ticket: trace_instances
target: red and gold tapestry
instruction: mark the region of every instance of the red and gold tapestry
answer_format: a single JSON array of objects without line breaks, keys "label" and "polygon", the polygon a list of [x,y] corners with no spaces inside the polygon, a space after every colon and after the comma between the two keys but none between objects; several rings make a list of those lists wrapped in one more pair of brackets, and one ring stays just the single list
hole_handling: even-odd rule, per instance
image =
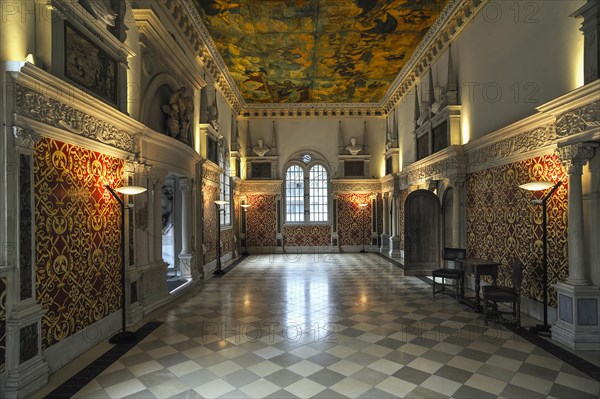
[{"label": "red and gold tapestry", "polygon": [[248,247],[272,247],[276,245],[276,200],[274,195],[247,195],[247,202],[250,206],[247,210],[247,221]]},{"label": "red and gold tapestry", "polygon": [[214,201],[219,199],[219,191],[218,187],[206,184],[204,184],[202,188],[203,192],[203,237],[205,249],[205,263],[211,262],[211,261],[216,259],[216,246],[217,228],[216,224],[217,220],[217,213]]},{"label": "red and gold tapestry", "polygon": [[[543,297],[541,261],[543,253],[542,230],[542,207],[531,203],[532,199],[542,199],[543,192],[534,193],[518,188],[520,184],[532,181],[546,180],[563,183],[557,191],[547,202],[548,232],[548,281],[549,287],[558,281],[564,281],[568,274],[567,239],[567,178],[566,171],[554,154],[530,159],[473,173],[467,176],[467,247],[469,256],[502,262],[499,274],[499,283],[510,284],[511,276],[509,266],[514,258],[520,258],[524,265],[522,291],[524,296],[541,302]],[[556,307],[556,291],[550,287],[548,297],[550,306]]]},{"label": "red and gold tapestry", "polygon": [[123,160],[54,140],[45,138],[36,145],[34,156],[35,223],[37,298],[44,310],[42,321],[42,348],[47,348],[120,309],[120,266],[121,262],[120,251],[121,235],[120,206],[104,186],[119,187],[122,183]]},{"label": "red and gold tapestry", "polygon": [[285,226],[284,231],[284,246],[331,246],[331,226],[327,225],[314,225],[312,226]]},{"label": "red and gold tapestry", "polygon": [[[338,232],[340,245],[369,245],[371,233],[371,194],[340,194],[338,197]],[[358,204],[367,204],[364,210]]]}]

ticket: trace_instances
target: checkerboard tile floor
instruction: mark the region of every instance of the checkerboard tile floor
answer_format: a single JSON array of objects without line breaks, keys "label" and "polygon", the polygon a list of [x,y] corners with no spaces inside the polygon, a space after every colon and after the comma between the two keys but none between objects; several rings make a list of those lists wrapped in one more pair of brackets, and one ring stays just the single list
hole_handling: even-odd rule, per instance
[{"label": "checkerboard tile floor", "polygon": [[446,296],[431,297],[431,287],[416,277],[403,277],[402,270],[373,254],[304,255],[300,256],[251,256],[222,278],[209,280],[175,306],[168,308],[159,319],[165,323],[76,394],[76,398],[345,398],[448,398],[598,398],[600,383],[498,325],[484,326],[482,316]]}]

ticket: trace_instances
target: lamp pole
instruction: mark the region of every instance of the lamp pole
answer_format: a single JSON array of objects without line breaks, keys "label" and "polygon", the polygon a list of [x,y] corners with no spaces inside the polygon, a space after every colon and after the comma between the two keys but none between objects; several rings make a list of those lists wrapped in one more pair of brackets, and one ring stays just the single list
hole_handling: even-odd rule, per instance
[{"label": "lamp pole", "polygon": [[361,249],[360,253],[366,253],[365,248],[365,222],[366,208],[368,204],[364,203],[359,204],[360,208],[361,206],[362,214],[362,251]]},{"label": "lamp pole", "polygon": [[112,336],[109,340],[110,343],[115,344],[120,344],[130,342],[136,338],[136,332],[131,332],[126,330],[126,289],[125,266],[126,262],[125,257],[125,211],[126,207],[124,202],[117,193],[117,191],[124,194],[133,195],[146,191],[146,188],[137,186],[127,186],[114,189],[107,185],[105,187],[118,202],[120,206],[121,214],[121,274],[120,278],[121,288],[121,298],[122,304],[121,309],[122,327],[122,331]]},{"label": "lamp pole", "polygon": [[[542,239],[543,243],[542,266],[543,303],[543,324],[539,324],[530,328],[529,331],[536,334],[542,334],[546,335],[550,333],[550,327],[547,320],[548,308],[548,275],[547,230],[547,201],[556,191],[562,183],[560,181],[552,186],[552,182],[535,182],[538,183],[545,183],[545,188],[553,187],[541,200],[534,200],[531,202],[537,205],[542,205]],[[529,183],[529,186],[526,184],[519,187],[532,191],[538,191],[544,189],[544,185],[533,185],[533,183]]]},{"label": "lamp pole", "polygon": [[241,206],[243,209],[243,216],[244,236],[244,250],[243,254],[244,256],[248,256],[249,254],[247,249],[248,243],[248,238],[247,211],[250,206],[249,204],[242,204]]},{"label": "lamp pole", "polygon": [[223,210],[219,207],[228,203],[229,201],[219,200],[214,201],[216,209],[216,217],[217,231],[216,252],[217,256],[216,261],[216,269],[213,274],[219,276],[226,274],[222,269],[221,260],[221,249],[220,226],[220,212]]}]

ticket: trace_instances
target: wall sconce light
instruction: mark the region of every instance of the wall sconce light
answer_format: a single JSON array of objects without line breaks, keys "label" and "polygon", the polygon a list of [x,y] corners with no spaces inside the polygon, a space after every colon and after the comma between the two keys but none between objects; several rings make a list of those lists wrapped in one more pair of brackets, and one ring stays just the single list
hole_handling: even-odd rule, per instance
[{"label": "wall sconce light", "polygon": [[547,321],[548,299],[547,296],[548,285],[547,234],[547,201],[556,191],[563,182],[554,183],[550,181],[537,181],[524,184],[519,186],[521,188],[530,191],[542,191],[551,188],[551,189],[541,200],[537,199],[532,200],[531,202],[536,205],[542,205],[543,220],[542,223],[543,237],[542,235],[543,247],[542,270],[543,298],[543,324],[529,328],[531,333],[549,335],[550,331],[550,327]]},{"label": "wall sconce light", "polygon": [[112,336],[108,341],[112,344],[121,344],[130,342],[136,338],[136,332],[131,332],[126,330],[126,301],[125,266],[125,211],[126,207],[124,202],[117,193],[120,193],[124,195],[136,195],[144,192],[148,189],[140,186],[124,186],[113,189],[109,185],[105,185],[105,187],[118,202],[121,210],[121,292],[122,305],[121,309],[122,323],[122,331]]}]

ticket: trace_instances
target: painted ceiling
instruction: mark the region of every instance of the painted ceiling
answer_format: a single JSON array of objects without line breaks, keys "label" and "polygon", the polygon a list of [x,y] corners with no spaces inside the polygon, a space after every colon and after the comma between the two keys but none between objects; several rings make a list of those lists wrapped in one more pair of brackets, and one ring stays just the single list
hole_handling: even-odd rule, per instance
[{"label": "painted ceiling", "polygon": [[380,101],[393,81],[412,54],[445,5],[447,0],[196,0],[196,6],[244,100],[248,103],[376,103]]}]

